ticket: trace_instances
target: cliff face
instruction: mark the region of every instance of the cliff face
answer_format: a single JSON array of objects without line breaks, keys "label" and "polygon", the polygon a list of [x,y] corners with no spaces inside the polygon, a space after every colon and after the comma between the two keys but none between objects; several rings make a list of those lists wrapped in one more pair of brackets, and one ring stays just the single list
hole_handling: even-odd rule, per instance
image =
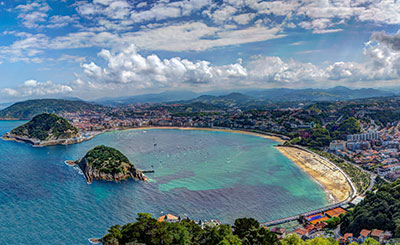
[{"label": "cliff face", "polygon": [[[95,180],[115,181],[116,182],[127,179],[131,178],[137,180],[145,181],[146,179],[145,175],[126,159],[124,158],[123,162],[116,161],[111,159],[112,157],[121,159],[123,155],[118,151],[109,147],[99,146],[88,152],[85,157],[75,162],[80,168],[84,174],[88,182],[91,183]],[[105,159],[100,160],[101,157],[93,158],[93,155],[102,153],[100,154],[106,155]],[[113,155],[108,155],[113,152]],[[122,156],[119,156],[120,153]]]},{"label": "cliff face", "polygon": [[89,184],[90,183],[91,183],[95,180],[101,180],[118,182],[124,180],[131,178],[135,180],[145,181],[145,177],[143,173],[139,170],[134,168],[129,169],[126,173],[120,173],[122,172],[114,173],[108,173],[100,172],[100,170],[95,168],[89,164],[87,158],[83,158],[83,159],[77,161],[77,163],[80,168],[84,174]]}]

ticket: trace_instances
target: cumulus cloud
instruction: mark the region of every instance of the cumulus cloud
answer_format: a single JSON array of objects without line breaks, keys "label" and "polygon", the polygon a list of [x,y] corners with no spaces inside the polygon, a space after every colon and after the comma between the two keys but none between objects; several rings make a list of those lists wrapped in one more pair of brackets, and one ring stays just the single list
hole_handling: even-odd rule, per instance
[{"label": "cumulus cloud", "polygon": [[287,84],[292,84],[302,82],[314,82],[323,80],[327,78],[325,70],[313,64],[309,63],[305,63],[297,62],[292,59],[285,61],[278,57],[270,57],[258,56],[253,58],[248,67],[249,71],[250,78],[262,82],[270,82],[277,83],[282,85]]},{"label": "cumulus cloud", "polygon": [[7,97],[31,97],[42,96],[62,94],[66,94],[71,92],[74,90],[70,86],[61,84],[57,84],[50,81],[44,82],[39,82],[35,80],[26,80],[23,84],[16,88],[8,88],[0,89],[0,93]]},{"label": "cumulus cloud", "polygon": [[141,89],[152,87],[158,88],[163,87],[177,87],[183,84],[199,85],[212,83],[224,80],[228,82],[235,79],[247,76],[247,71],[240,63],[223,66],[212,66],[208,61],[199,61],[193,62],[186,59],[182,59],[178,57],[174,58],[161,60],[157,55],[150,55],[145,57],[138,53],[135,46],[132,45],[119,53],[113,53],[108,50],[102,50],[99,54],[107,63],[107,67],[103,68],[92,62],[82,65],[85,74],[93,81],[99,81],[107,83],[134,84],[136,88]]},{"label": "cumulus cloud", "polygon": [[[2,96],[13,96],[28,97],[75,93],[102,93],[106,95],[111,92],[128,94],[153,89],[158,90],[180,88],[196,89],[225,88],[230,88],[250,86],[259,87],[281,87],[322,86],[332,84],[350,85],[355,84],[370,84],[379,81],[386,81],[390,83],[400,78],[400,51],[395,44],[399,34],[391,35],[377,32],[366,45],[364,51],[364,60],[360,62],[344,62],[340,61],[322,65],[296,61],[292,59],[285,60],[276,56],[256,56],[244,65],[240,59],[237,62],[225,65],[215,65],[205,60],[192,61],[178,57],[163,59],[154,54],[145,56],[140,53],[135,45],[130,45],[120,51],[104,49],[97,54],[105,62],[88,62],[81,65],[83,73],[76,75],[76,80],[65,84],[56,84],[52,82],[41,82],[34,80],[27,80],[21,86],[14,88],[7,88],[0,90]],[[63,59],[79,59],[79,57],[71,56],[64,56]]]},{"label": "cumulus cloud", "polygon": [[400,32],[396,33],[398,34],[392,35],[387,34],[383,31],[381,32],[377,32],[373,33],[370,39],[372,40],[370,41],[376,41],[384,44],[390,48],[397,51],[400,51]]},{"label": "cumulus cloud", "polygon": [[[244,66],[241,61],[227,65],[219,66],[214,65],[207,61],[201,60],[195,62],[177,57],[162,60],[156,55],[142,56],[133,44],[121,52],[114,53],[108,50],[103,50],[98,54],[107,62],[105,68],[93,62],[82,65],[84,72],[93,84],[97,82],[108,84],[129,84],[139,89],[152,88],[174,88],[183,86],[190,87],[200,87],[204,85],[210,87],[231,87],[249,85],[262,87],[277,86],[311,86],[312,84],[320,86],[324,84],[338,83],[350,85],[353,83],[377,81],[392,81],[400,78],[400,51],[393,49],[393,42],[378,42],[377,33],[371,37],[371,42],[367,43],[364,52],[364,62],[335,62],[322,66],[306,62],[299,62],[292,59],[284,60],[276,56],[256,56]],[[386,36],[386,40],[391,40],[390,37],[395,38],[397,34],[393,36]]]}]

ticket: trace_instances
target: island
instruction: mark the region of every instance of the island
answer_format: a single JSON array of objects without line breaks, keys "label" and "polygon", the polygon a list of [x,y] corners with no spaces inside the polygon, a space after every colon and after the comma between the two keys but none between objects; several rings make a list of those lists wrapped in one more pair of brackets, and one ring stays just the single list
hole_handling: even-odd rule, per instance
[{"label": "island", "polygon": [[78,143],[87,140],[87,138],[83,137],[78,133],[78,129],[72,125],[65,119],[55,114],[43,113],[32,118],[29,122],[22,125],[3,135],[3,139],[29,143],[35,146],[43,146],[65,144],[63,145]]},{"label": "island", "polygon": [[71,166],[77,164],[82,171],[86,178],[88,183],[92,183],[94,179],[95,180],[99,180],[112,181],[118,182],[122,180],[130,179],[145,181],[147,180],[147,177],[131,163],[127,157],[118,150],[107,146],[102,145],[94,148],[89,151],[83,158],[76,161],[67,161],[65,162]]}]

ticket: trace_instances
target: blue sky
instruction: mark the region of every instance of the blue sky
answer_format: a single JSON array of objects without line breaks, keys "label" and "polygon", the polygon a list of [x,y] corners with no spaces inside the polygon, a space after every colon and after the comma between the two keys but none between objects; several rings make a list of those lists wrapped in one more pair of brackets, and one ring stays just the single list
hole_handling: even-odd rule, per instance
[{"label": "blue sky", "polygon": [[275,1],[245,0],[172,0],[150,1],[116,0],[90,0],[74,1],[68,0],[10,1],[0,0],[0,101],[11,101],[29,98],[78,96],[87,100],[107,96],[122,96],[170,90],[187,90],[202,91],[226,89],[288,87],[292,88],[313,87],[330,87],[340,85],[355,87],[374,87],[397,86],[400,74],[400,3],[396,0],[377,1],[363,0],[315,0],[301,1],[297,0]]}]

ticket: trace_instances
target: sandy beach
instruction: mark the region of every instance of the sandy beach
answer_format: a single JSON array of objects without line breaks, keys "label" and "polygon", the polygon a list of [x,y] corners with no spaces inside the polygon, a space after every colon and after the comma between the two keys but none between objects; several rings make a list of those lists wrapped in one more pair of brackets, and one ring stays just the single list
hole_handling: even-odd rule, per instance
[{"label": "sandy beach", "polygon": [[317,154],[310,153],[301,149],[292,147],[280,146],[276,148],[284,155],[290,159],[295,163],[309,175],[318,183],[324,188],[332,202],[340,202],[346,200],[351,194],[351,187],[349,183],[343,173],[332,163],[324,159]]}]

